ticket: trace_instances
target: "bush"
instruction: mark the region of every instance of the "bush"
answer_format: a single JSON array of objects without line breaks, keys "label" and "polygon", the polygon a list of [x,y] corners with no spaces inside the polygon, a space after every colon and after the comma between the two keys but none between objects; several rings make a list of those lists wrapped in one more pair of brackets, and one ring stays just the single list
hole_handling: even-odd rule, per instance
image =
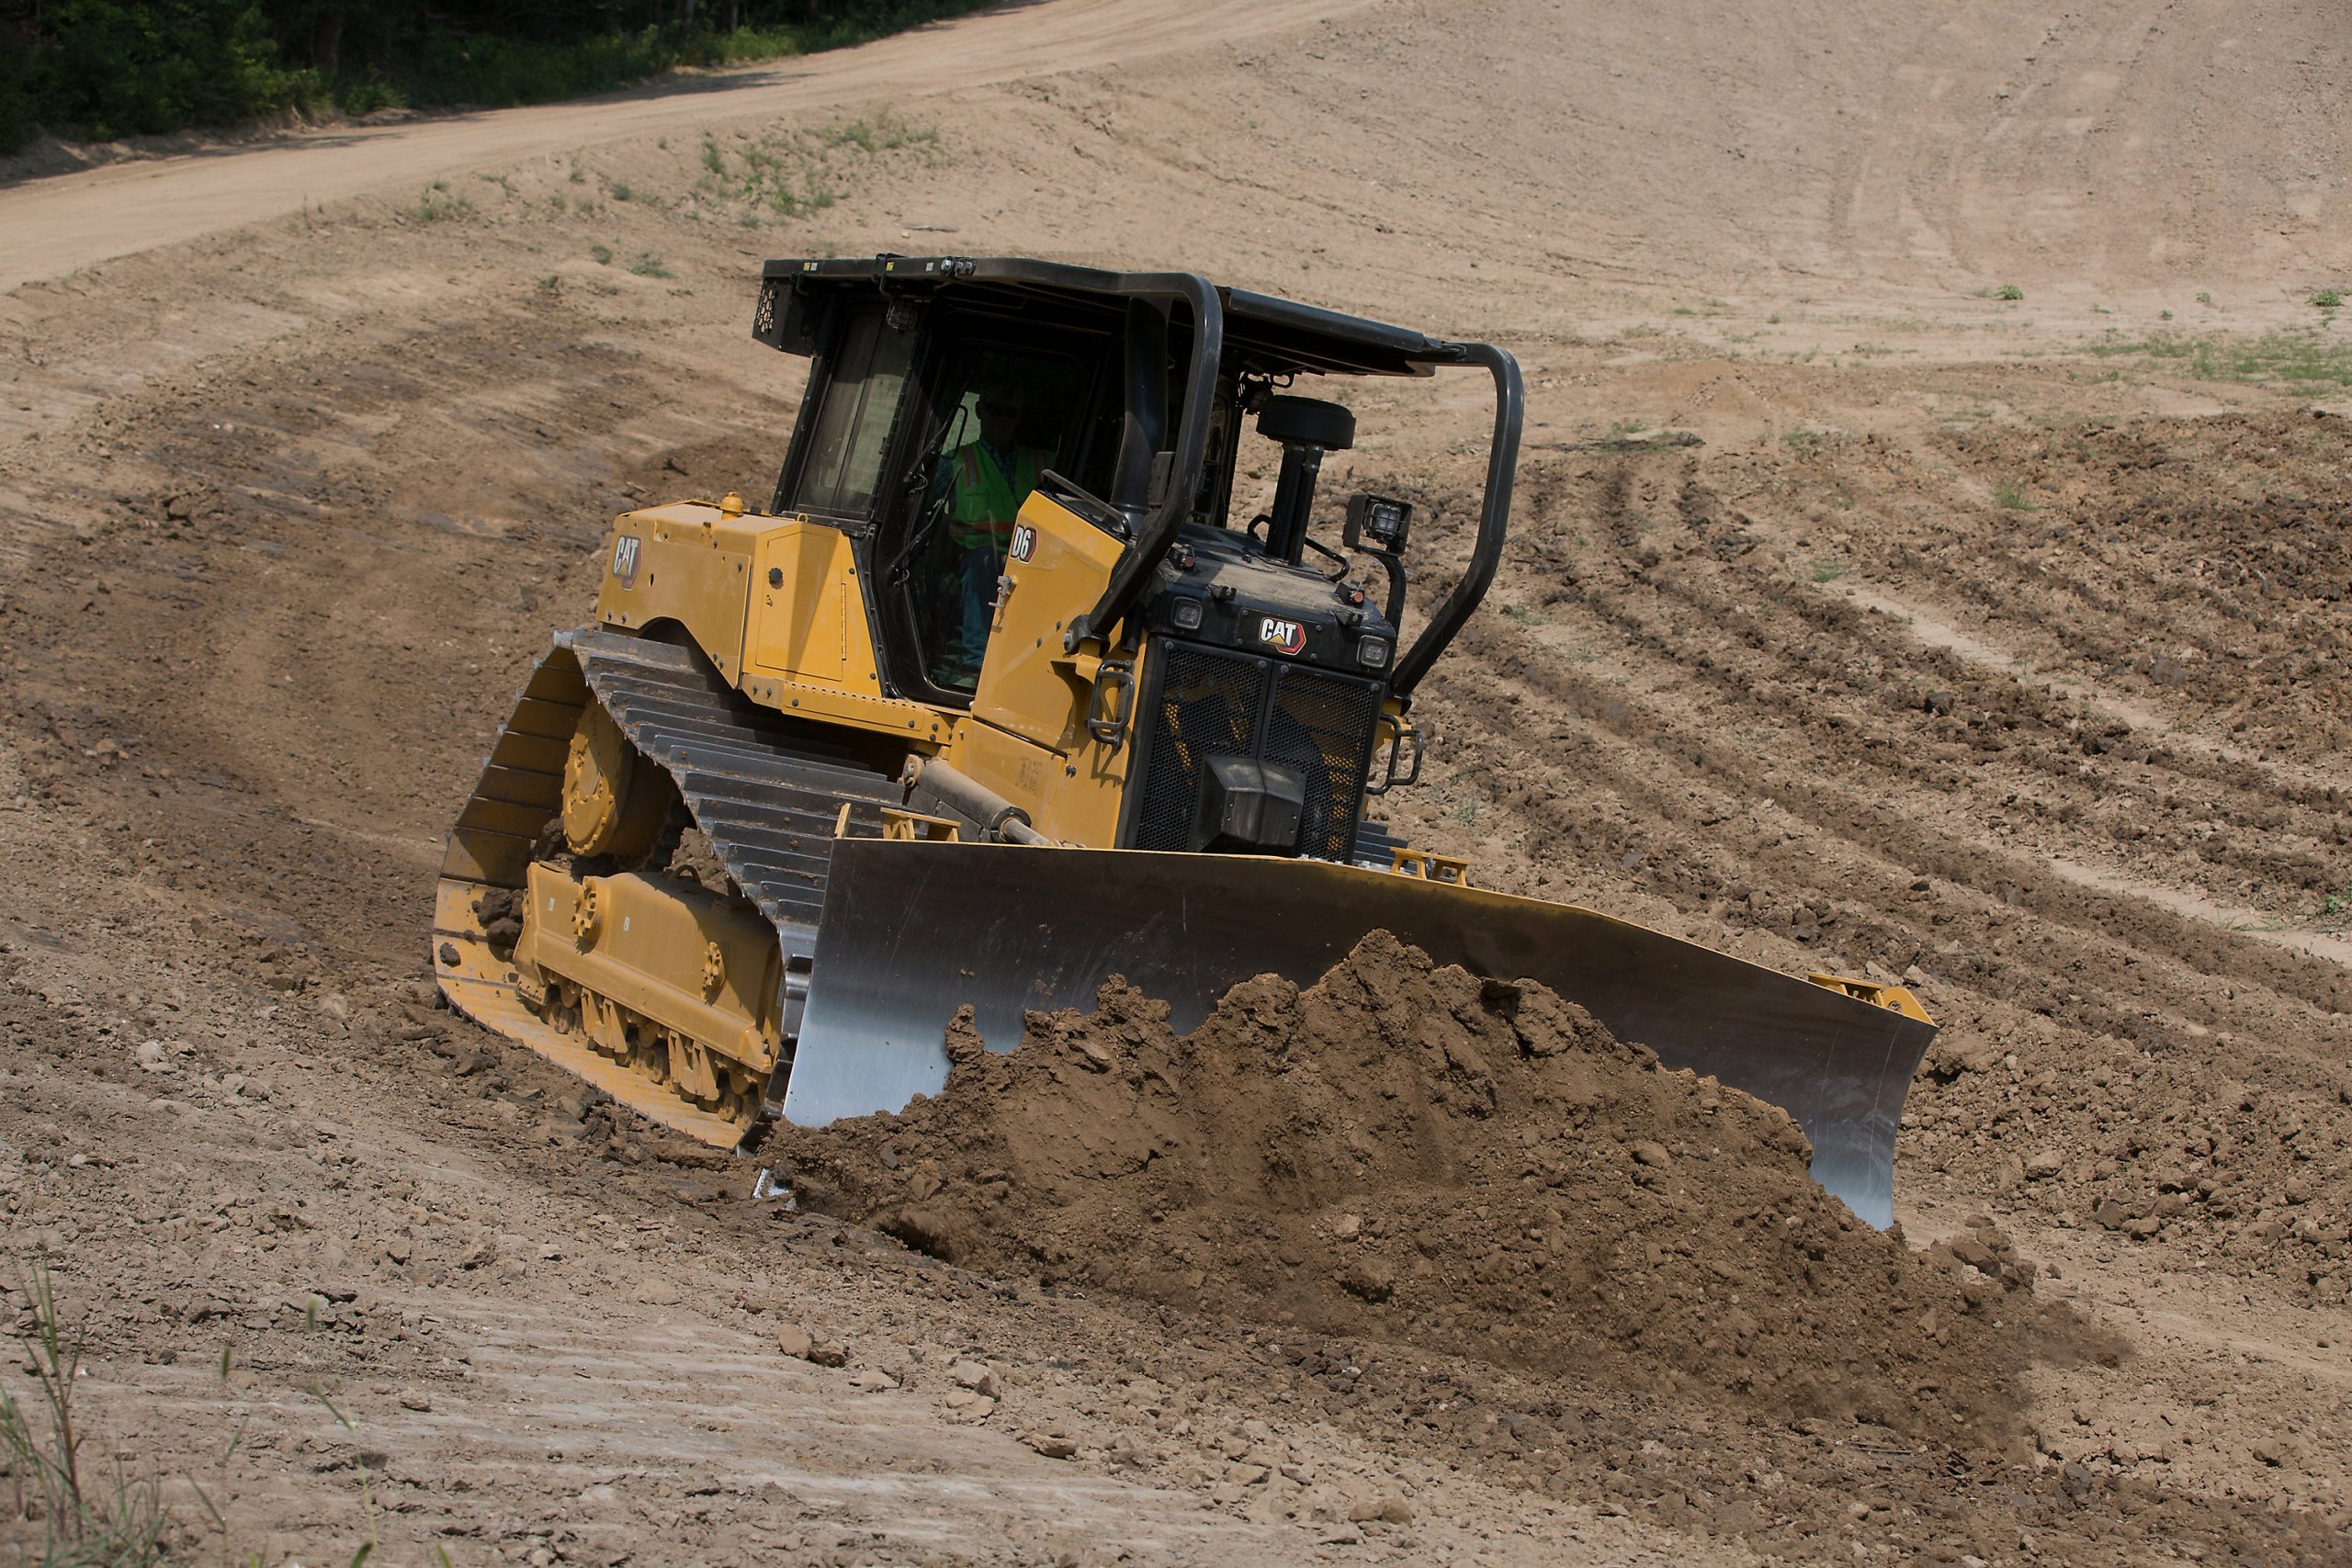
[{"label": "bush", "polygon": [[29,55],[19,91],[26,103],[16,114],[16,145],[30,136],[34,121],[62,133],[93,140],[172,131],[193,124],[222,124],[280,111],[320,93],[315,73],[284,69],[263,7],[247,0],[65,0],[42,14],[43,37]]},{"label": "bush", "polygon": [[729,28],[681,27],[663,0],[594,0],[570,6],[524,8],[481,0],[446,0],[428,8],[417,0],[60,0],[0,12],[0,152],[14,151],[44,130],[85,141],[242,123],[291,109],[339,108],[356,115],[393,105],[513,107],[609,91],[683,64],[734,64],[842,46],[978,7],[985,0],[741,0],[727,8]]}]

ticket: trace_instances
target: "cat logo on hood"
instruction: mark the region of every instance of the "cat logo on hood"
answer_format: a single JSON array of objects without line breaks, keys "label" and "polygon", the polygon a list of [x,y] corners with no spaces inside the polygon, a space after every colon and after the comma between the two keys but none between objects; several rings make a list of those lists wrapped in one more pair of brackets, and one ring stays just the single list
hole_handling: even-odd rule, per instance
[{"label": "cat logo on hood", "polygon": [[1259,636],[1261,641],[1287,656],[1295,656],[1303,650],[1306,640],[1306,628],[1299,622],[1265,616],[1261,621]]}]

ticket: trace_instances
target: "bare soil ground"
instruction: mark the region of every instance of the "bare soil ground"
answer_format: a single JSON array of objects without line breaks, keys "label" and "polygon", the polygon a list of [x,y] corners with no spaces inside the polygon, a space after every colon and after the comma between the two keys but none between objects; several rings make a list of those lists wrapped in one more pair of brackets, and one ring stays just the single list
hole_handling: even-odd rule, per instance
[{"label": "bare soil ground", "polygon": [[[662,97],[653,118],[433,121],[433,158],[280,180],[271,160],[380,154],[322,142],[139,164],[3,189],[0,392],[0,1195],[13,1268],[43,1252],[93,1337],[85,1395],[106,1450],[164,1476],[185,1551],[220,1549],[190,1483],[222,1497],[231,1551],[315,1562],[379,1539],[381,1562],[2344,1562],[2352,1111],[2348,329],[2306,301],[2347,265],[2343,31],[2328,6],[1986,6],[1930,12],[1395,1],[1261,15],[1055,0],[845,57],[838,96]],[[1897,1184],[1903,1275],[1984,1299],[1904,1314],[1923,1367],[2003,1323],[2004,1410],[1905,1385],[1909,1407],[1798,1409],[1710,1377],[1702,1314],[1779,1321],[1663,1233],[1613,1264],[1702,1354],[1686,1367],[1621,1346],[1564,1368],[1393,1281],[1420,1317],[1302,1316],[1261,1256],[1148,1291],[992,1246],[952,1263],[879,1231],[750,1199],[750,1171],[635,1127],[431,1003],[421,936],[440,837],[540,639],[582,615],[609,514],[647,497],[765,488],[797,400],[795,367],[748,341],[749,275],[763,256],[890,248],[1165,265],[1513,347],[1532,384],[1518,536],[1486,611],[1423,694],[1431,773],[1392,815],[1496,886],[1574,899],[1775,964],[1907,977],[1946,1027],[1909,1100]],[[1333,474],[1422,498],[1427,592],[1463,548],[1482,389],[1444,380],[1352,391],[1366,439]],[[1434,1204],[1394,1211],[1393,1266],[1460,1269],[1463,1314],[1548,1240],[1446,1220]],[[2010,1301],[2080,1317],[2073,1345],[2024,1343]]]}]

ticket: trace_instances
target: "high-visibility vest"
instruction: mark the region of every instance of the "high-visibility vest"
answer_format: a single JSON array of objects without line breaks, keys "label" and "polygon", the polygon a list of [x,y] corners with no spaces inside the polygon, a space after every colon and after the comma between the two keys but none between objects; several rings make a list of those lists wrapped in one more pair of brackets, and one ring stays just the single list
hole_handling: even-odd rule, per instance
[{"label": "high-visibility vest", "polygon": [[952,495],[949,517],[950,538],[961,547],[992,547],[1001,554],[1009,547],[1012,531],[1021,505],[1036,485],[1044,456],[1034,448],[1016,448],[1012,455],[1013,472],[1008,476],[982,442],[974,441],[958,449],[950,458]]}]

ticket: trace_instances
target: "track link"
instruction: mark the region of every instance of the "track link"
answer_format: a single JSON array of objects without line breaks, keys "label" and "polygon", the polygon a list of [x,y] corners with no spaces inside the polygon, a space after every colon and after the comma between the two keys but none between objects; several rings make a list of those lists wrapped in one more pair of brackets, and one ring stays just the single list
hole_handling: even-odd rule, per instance
[{"label": "track link", "polygon": [[784,1071],[813,970],[816,935],[835,835],[880,837],[882,808],[900,804],[899,785],[827,733],[758,706],[732,689],[692,649],[590,628],[560,635],[527,682],[447,843],[436,901],[433,958],[442,989],[459,1011],[531,1048],[656,1121],[722,1147],[735,1145],[748,1129],[601,1051],[580,1032],[556,1027],[525,1002],[513,958],[512,911],[534,855],[560,807],[565,751],[584,706],[598,704],[639,751],[663,768],[739,893],[774,927],[783,959]]}]

